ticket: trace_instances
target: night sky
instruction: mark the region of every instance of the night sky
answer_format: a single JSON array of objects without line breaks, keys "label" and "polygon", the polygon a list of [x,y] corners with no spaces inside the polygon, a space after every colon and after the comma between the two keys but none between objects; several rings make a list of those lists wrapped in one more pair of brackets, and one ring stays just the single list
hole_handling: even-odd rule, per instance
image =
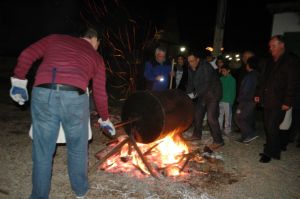
[{"label": "night sky", "polygon": [[[0,5],[0,55],[11,55],[16,56],[23,49],[31,43],[50,33],[71,33],[76,27],[76,23],[81,20],[80,13],[84,8],[86,0],[50,0],[46,1],[20,0],[1,0]],[[142,17],[153,22],[159,28],[163,28],[168,18],[168,11],[171,9],[176,11],[174,16],[177,20],[179,36],[179,42],[196,48],[201,49],[207,46],[212,46],[213,41],[217,0],[203,1],[197,1],[200,6],[195,4],[196,1],[179,1],[146,0],[142,1],[134,0],[120,0],[125,6],[132,17]],[[241,51],[247,49],[253,50],[262,53],[267,51],[267,43],[271,33],[272,16],[265,6],[269,3],[276,2],[282,2],[282,0],[255,0],[236,1],[228,0],[227,7],[226,23],[224,37],[224,46],[226,50],[236,50]]]}]

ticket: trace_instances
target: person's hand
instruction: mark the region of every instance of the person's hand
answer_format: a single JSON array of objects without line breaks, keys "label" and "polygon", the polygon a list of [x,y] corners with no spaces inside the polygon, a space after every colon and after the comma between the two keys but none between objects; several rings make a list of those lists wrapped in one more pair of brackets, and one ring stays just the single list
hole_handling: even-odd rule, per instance
[{"label": "person's hand", "polygon": [[261,102],[260,101],[260,97],[256,96],[254,98],[254,102],[257,103]]},{"label": "person's hand", "polygon": [[187,94],[189,98],[194,99],[196,96],[195,97],[194,93],[189,93]]},{"label": "person's hand", "polygon": [[284,105],[281,106],[281,110],[286,111],[290,109],[290,106],[282,104]]},{"label": "person's hand", "polygon": [[28,80],[27,79],[23,80],[13,77],[11,77],[11,82],[10,97],[16,102],[20,105],[24,105],[25,102],[28,101],[29,98],[27,90],[27,84]]},{"label": "person's hand", "polygon": [[109,137],[114,137],[116,135],[116,131],[114,126],[110,120],[108,119],[104,121],[100,118],[99,118],[98,122],[100,125],[100,126]]},{"label": "person's hand", "polygon": [[156,78],[157,81],[163,82],[165,80],[163,75],[158,75]]},{"label": "person's hand", "polygon": [[175,77],[176,73],[175,75],[175,71],[171,71],[170,74],[171,77]]}]

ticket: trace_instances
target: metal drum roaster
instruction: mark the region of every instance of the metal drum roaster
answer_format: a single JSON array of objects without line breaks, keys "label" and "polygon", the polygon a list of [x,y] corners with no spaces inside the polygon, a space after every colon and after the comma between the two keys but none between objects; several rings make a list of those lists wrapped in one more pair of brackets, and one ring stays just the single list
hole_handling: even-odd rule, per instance
[{"label": "metal drum roaster", "polygon": [[147,91],[138,91],[132,94],[124,103],[121,116],[123,122],[130,121],[135,121],[124,127],[125,131],[129,136],[133,136],[137,142],[147,144],[165,137],[172,132],[181,133],[185,131],[192,124],[194,113],[194,106],[192,101],[182,90],[170,90],[158,92],[145,90]]}]

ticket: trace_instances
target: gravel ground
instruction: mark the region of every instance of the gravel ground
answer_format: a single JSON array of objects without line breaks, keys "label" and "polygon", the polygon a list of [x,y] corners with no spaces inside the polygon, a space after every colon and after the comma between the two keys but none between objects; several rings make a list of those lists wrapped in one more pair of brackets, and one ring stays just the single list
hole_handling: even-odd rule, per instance
[{"label": "gravel ground", "polygon": [[[260,137],[248,145],[239,143],[234,141],[233,137],[237,137],[238,133],[233,133],[231,137],[224,137],[226,145],[216,152],[223,157],[223,169],[216,171],[210,171],[205,175],[200,175],[192,174],[183,178],[163,178],[159,180],[151,177],[140,179],[133,176],[129,173],[123,173],[113,174],[102,171],[90,173],[91,188],[87,196],[87,198],[173,198],[227,199],[240,198],[251,199],[272,199],[276,198],[285,199],[300,199],[299,189],[300,185],[300,148],[296,148],[294,143],[290,144],[287,151],[283,152],[280,160],[273,160],[267,164],[263,164],[258,162],[260,152],[265,141],[264,135],[261,124],[261,118],[258,114],[257,120],[258,125],[257,130]],[[0,108],[1,112],[0,117],[0,137],[0,198],[18,199],[28,198],[31,191],[31,141],[28,136],[28,132],[31,120],[29,110],[18,107],[10,101],[8,97],[7,76],[2,74],[0,77],[1,89]],[[56,157],[54,158],[52,184],[50,198],[55,199],[74,198],[69,183],[66,164],[66,146],[62,145],[57,147]],[[91,167],[95,164],[97,160],[94,156],[109,140],[100,133],[98,129],[93,128],[94,137],[89,146],[89,166]],[[187,143],[191,148],[202,146],[206,143],[212,142],[208,131],[206,132],[204,138],[201,142],[194,142]],[[111,108],[111,112],[116,115],[121,111],[117,108]],[[190,133],[191,129],[187,132]]]}]

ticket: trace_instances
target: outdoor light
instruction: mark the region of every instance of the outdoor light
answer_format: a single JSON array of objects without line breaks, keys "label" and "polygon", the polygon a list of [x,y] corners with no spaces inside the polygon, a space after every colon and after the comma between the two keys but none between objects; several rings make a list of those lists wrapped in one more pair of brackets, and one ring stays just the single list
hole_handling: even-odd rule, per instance
[{"label": "outdoor light", "polygon": [[236,58],[236,61],[240,61],[240,58]]},{"label": "outdoor light", "polygon": [[231,56],[227,55],[224,57],[228,59],[228,58]]},{"label": "outdoor light", "polygon": [[211,52],[213,52],[213,48],[211,47],[206,47],[205,49]]},{"label": "outdoor light", "polygon": [[227,58],[230,60],[232,60],[232,57]]},{"label": "outdoor light", "polygon": [[184,47],[180,47],[180,52],[185,52],[186,48]]},{"label": "outdoor light", "polygon": [[235,55],[236,59],[237,58],[241,56],[238,54]]},{"label": "outdoor light", "polygon": [[161,82],[165,81],[164,80],[164,78],[162,77],[158,80]]}]

